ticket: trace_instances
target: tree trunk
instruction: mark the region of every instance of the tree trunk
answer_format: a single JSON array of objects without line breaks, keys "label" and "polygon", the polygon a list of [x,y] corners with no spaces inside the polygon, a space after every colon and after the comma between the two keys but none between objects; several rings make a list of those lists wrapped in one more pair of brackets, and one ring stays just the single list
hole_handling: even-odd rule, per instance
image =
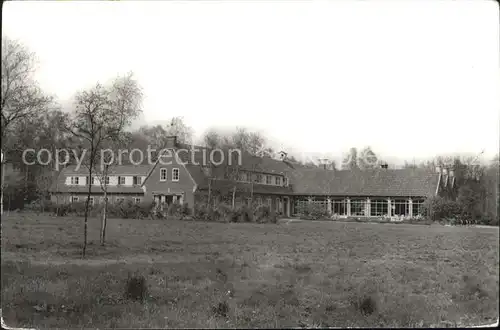
[{"label": "tree trunk", "polygon": [[105,243],[105,236],[107,220],[107,208],[108,204],[107,191],[107,186],[106,179],[108,171],[108,168],[107,164],[105,168],[104,179],[104,204],[102,220],[101,227],[101,245],[103,246]]},{"label": "tree trunk", "polygon": [[235,199],[236,187],[235,185],[233,189],[232,200],[232,208],[234,211],[235,205]]},{"label": "tree trunk", "polygon": [[211,203],[211,178],[209,178],[208,181],[208,205],[212,204]]},{"label": "tree trunk", "polygon": [[[82,258],[85,258],[87,245],[88,228],[88,224],[89,204],[92,190],[92,186],[90,181],[89,183],[88,188],[87,200],[86,200],[84,216],[84,239],[82,251]],[[91,180],[92,174],[92,168],[94,164],[94,150],[91,149],[91,156],[89,170],[89,180]],[[92,140],[92,144],[93,146],[93,142]]]}]

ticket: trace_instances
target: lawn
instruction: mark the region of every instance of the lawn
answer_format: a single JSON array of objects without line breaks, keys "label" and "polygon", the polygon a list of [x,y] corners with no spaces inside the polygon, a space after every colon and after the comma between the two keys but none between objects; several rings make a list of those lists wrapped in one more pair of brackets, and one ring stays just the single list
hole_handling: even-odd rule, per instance
[{"label": "lawn", "polygon": [[[99,245],[99,219],[90,219],[88,257],[83,261],[80,256],[83,224],[82,218],[57,218],[18,213],[2,217],[2,312],[6,325],[45,328],[69,328],[82,327],[163,328],[206,327],[212,328],[257,327],[341,327],[354,326],[379,327],[462,326],[494,323],[498,316],[499,228],[464,228],[394,224],[340,223],[332,222],[292,222],[276,224],[212,223],[182,221],[108,220],[108,242],[104,248]],[[147,292],[144,300],[134,300],[126,296],[128,280],[145,277]]]}]

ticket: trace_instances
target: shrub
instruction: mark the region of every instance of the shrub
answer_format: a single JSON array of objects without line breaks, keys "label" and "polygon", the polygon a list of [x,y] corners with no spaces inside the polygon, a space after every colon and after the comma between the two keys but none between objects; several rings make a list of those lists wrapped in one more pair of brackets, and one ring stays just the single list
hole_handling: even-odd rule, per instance
[{"label": "shrub", "polygon": [[266,205],[260,205],[255,209],[254,214],[254,218],[256,222],[261,223],[276,223],[277,221],[277,217],[275,213],[271,211],[270,207]]},{"label": "shrub", "polygon": [[454,201],[444,198],[438,196],[434,196],[427,199],[426,200],[423,205],[423,214],[429,217],[433,220],[439,220],[447,218],[458,218],[462,213],[462,209],[460,204]]},{"label": "shrub", "polygon": [[317,220],[327,218],[329,217],[328,213],[325,207],[322,205],[314,203],[309,203],[304,206],[300,207],[298,211],[301,215],[302,218],[309,220]]},{"label": "shrub", "polygon": [[127,282],[125,290],[125,294],[126,298],[136,300],[142,300],[146,298],[147,292],[146,280],[144,276],[133,276],[128,279]]},{"label": "shrub", "polygon": [[227,204],[223,203],[219,203],[216,207],[214,217],[215,215],[215,221],[230,222],[233,217],[234,213],[232,207]]},{"label": "shrub", "polygon": [[194,213],[193,215],[195,219],[206,221],[210,221],[211,219],[211,215],[213,211],[211,206],[209,204],[205,203],[198,203],[200,204],[196,204],[194,209]]}]

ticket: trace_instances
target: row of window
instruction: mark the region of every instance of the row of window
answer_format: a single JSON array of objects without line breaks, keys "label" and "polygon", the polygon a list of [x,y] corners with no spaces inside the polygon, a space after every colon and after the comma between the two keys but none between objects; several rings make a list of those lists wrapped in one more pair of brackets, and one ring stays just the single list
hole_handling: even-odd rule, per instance
[{"label": "row of window", "polygon": [[245,182],[253,182],[261,184],[280,186],[287,186],[288,184],[288,178],[286,177],[274,175],[265,175],[257,173],[241,172],[240,172],[238,176],[238,181]]},{"label": "row of window", "polygon": [[[179,181],[180,172],[178,168],[174,168],[172,169],[171,180],[174,181]],[[167,181],[167,169],[165,168],[161,168],[160,171],[160,181]]]},{"label": "row of window", "polygon": [[[71,198],[71,202],[76,203],[80,201],[80,197],[78,196],[72,196]],[[141,197],[134,197],[133,199],[134,203],[138,204],[141,203],[142,199]],[[124,202],[126,198],[122,197],[116,197],[115,202],[116,200],[116,203]],[[93,206],[95,202],[95,198],[91,196],[89,200],[89,204]],[[105,200],[105,198],[104,197],[100,197],[100,202],[104,202]],[[87,198],[82,198],[84,202],[85,200],[86,202]]]},{"label": "row of window", "polygon": [[[419,215],[422,211],[423,200],[416,200],[412,201],[412,211],[410,215],[409,200],[391,200],[390,213],[389,212],[389,205],[387,200],[371,200],[369,205],[370,207],[369,214],[367,214],[367,200],[350,200],[350,214],[353,216],[383,216],[388,215],[415,216]],[[343,215],[347,215],[348,205],[346,200],[332,200],[331,206],[333,214]],[[308,205],[309,201],[304,201],[296,200],[296,210],[299,212]],[[328,207],[327,201],[312,201],[312,203],[320,205],[326,208]]]},{"label": "row of window", "polygon": [[[91,180],[89,176],[86,177],[85,178],[85,184],[88,185],[90,180],[91,182],[90,184],[93,185],[98,185],[101,177],[92,176]],[[71,185],[79,185],[80,183],[80,177],[76,176],[70,178],[70,181]],[[140,176],[133,176],[133,185],[141,185],[142,183],[142,177]],[[126,177],[124,176],[118,176],[118,185],[125,185],[126,183]],[[110,183],[110,178],[111,177],[108,176],[104,177],[104,183],[107,185],[111,184]]]}]

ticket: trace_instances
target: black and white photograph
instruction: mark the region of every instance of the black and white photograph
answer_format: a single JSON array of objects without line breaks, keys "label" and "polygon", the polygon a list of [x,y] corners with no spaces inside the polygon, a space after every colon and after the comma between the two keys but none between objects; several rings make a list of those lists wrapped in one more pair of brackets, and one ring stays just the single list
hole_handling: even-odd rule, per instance
[{"label": "black and white photograph", "polygon": [[6,1],[2,3],[1,94],[1,329],[204,329],[309,328],[451,328],[498,327],[499,314],[500,116],[500,10],[497,1],[347,0],[91,1]]}]

